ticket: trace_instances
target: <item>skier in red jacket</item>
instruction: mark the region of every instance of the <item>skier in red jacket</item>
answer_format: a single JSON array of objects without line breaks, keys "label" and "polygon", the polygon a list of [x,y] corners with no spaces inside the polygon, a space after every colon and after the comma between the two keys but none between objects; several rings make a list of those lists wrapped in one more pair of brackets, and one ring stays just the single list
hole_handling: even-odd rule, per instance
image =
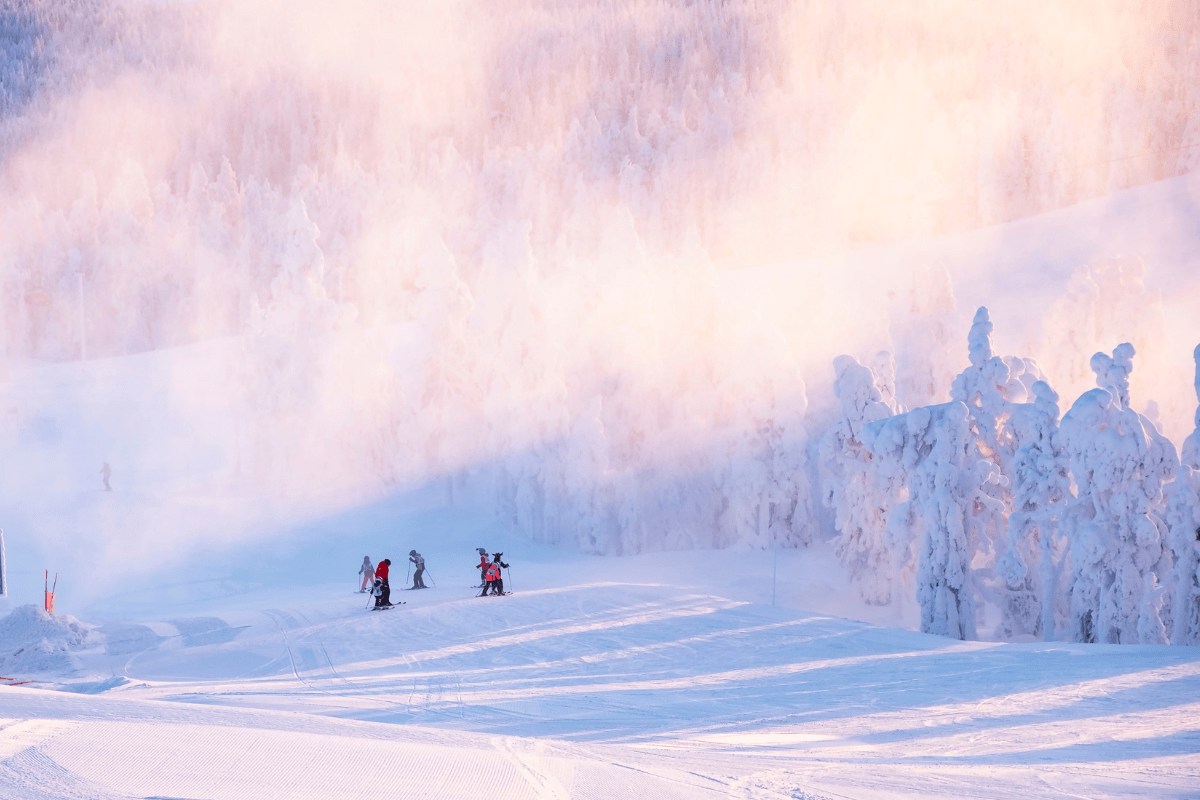
[{"label": "skier in red jacket", "polygon": [[502,553],[498,552],[494,554],[493,562],[491,566],[495,571],[495,577],[491,586],[493,594],[501,595],[504,594],[503,577],[502,568],[508,568],[509,565],[505,563],[501,560]]},{"label": "skier in red jacket", "polygon": [[496,582],[499,580],[499,566],[494,563],[489,563],[485,572],[485,580],[484,587],[479,597],[486,596],[491,589],[494,595],[495,593]]},{"label": "skier in red jacket", "polygon": [[394,605],[390,601],[390,587],[388,578],[390,565],[390,559],[384,558],[378,565],[375,573],[375,577],[382,581],[381,594],[376,597],[375,607],[385,607]]}]

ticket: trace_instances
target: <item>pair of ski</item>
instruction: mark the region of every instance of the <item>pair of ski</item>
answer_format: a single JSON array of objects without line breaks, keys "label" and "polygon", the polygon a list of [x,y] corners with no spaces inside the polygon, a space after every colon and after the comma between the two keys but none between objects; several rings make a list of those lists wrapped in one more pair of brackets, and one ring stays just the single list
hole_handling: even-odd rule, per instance
[{"label": "pair of ski", "polygon": [[383,606],[375,606],[368,609],[370,611],[379,611],[386,610],[400,606],[406,604],[402,601],[399,603],[393,603],[389,605]]}]

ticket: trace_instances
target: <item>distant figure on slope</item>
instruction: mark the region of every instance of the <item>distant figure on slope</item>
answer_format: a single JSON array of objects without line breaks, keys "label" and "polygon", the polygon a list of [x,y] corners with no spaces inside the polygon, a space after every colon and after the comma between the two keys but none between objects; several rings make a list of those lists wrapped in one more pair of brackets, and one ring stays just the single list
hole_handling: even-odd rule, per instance
[{"label": "distant figure on slope", "polygon": [[390,601],[389,569],[391,564],[390,559],[384,558],[378,565],[375,572],[375,576],[381,583],[381,593],[376,597],[375,607],[385,607],[393,605]]},{"label": "distant figure on slope", "polygon": [[112,472],[111,467],[107,462],[103,462],[102,468],[100,472],[102,476],[105,491],[110,493],[111,487],[109,482]]},{"label": "distant figure on slope", "polygon": [[368,556],[364,556],[363,563],[360,569],[359,573],[362,577],[362,581],[360,589],[360,593],[366,592],[373,579],[375,572],[375,567],[371,562]]},{"label": "distant figure on slope", "polygon": [[487,587],[487,575],[489,564],[489,554],[482,548],[476,548],[480,556],[480,562],[478,566],[481,574],[481,582],[480,587],[485,588]]},{"label": "distant figure on slope", "polygon": [[499,595],[504,594],[503,577],[502,568],[507,568],[510,566],[501,560],[502,553],[498,552],[494,554],[493,563],[491,566],[495,568],[495,578],[492,584],[492,593]]},{"label": "distant figure on slope", "polygon": [[412,589],[420,589],[427,588],[423,581],[423,574],[425,567],[425,562],[422,556],[414,550],[410,550],[409,559],[415,566]]}]

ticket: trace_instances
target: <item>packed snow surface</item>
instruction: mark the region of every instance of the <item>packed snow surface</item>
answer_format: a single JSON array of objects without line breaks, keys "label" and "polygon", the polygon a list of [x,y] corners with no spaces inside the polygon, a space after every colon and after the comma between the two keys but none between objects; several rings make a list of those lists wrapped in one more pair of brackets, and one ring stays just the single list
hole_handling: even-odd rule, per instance
[{"label": "packed snow surface", "polygon": [[[7,545],[0,651],[0,797],[769,797],[1198,797],[1200,537],[1200,224],[1200,26],[1187,2],[1007,3],[965,13],[950,0],[922,2],[415,0],[208,2],[20,0],[0,10],[0,514]],[[398,609],[368,612],[354,572],[362,556],[392,558]],[[509,597],[472,598],[478,545],[505,551]],[[428,557],[427,591],[399,591],[408,549]],[[56,618],[38,610],[45,568],[62,574]]]},{"label": "packed snow surface", "polygon": [[[850,619],[856,609],[875,613],[876,622],[904,625],[896,610],[853,605],[837,561],[826,551],[671,553],[621,558],[585,556],[522,541],[479,514],[441,507],[429,492],[333,519],[291,548],[238,550],[249,569],[202,581],[215,564],[199,557],[187,575],[148,583],[89,607],[101,645],[77,652],[78,661],[4,675],[31,684],[0,688],[0,794],[6,798],[479,798],[1002,798],[1195,798],[1200,784],[1200,651],[1193,647],[963,642]],[[394,609],[370,612],[355,573],[363,554],[392,558]],[[504,552],[508,596],[478,598],[475,546]],[[403,553],[415,547],[427,558],[426,590],[404,591]],[[34,613],[20,606],[0,623],[5,631],[28,629]],[[319,532],[344,531],[337,547],[320,541]]]}]

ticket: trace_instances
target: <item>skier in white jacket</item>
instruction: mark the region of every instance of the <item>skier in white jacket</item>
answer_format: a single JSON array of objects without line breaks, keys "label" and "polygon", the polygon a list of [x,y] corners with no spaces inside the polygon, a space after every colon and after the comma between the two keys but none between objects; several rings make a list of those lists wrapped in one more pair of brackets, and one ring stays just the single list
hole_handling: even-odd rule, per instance
[{"label": "skier in white jacket", "polygon": [[414,550],[410,550],[409,559],[414,565],[415,569],[412,589],[418,589],[427,588],[424,583],[422,578],[425,567],[425,562],[422,556]]},{"label": "skier in white jacket", "polygon": [[359,592],[362,593],[368,591],[368,586],[373,580],[375,572],[375,568],[372,564],[368,556],[364,556],[364,560],[359,572],[362,577],[362,584]]}]

